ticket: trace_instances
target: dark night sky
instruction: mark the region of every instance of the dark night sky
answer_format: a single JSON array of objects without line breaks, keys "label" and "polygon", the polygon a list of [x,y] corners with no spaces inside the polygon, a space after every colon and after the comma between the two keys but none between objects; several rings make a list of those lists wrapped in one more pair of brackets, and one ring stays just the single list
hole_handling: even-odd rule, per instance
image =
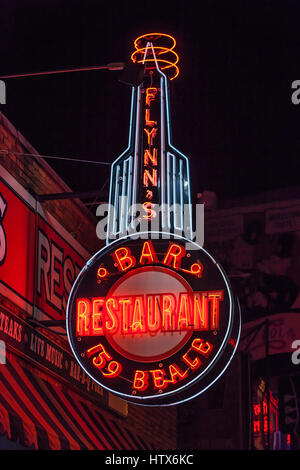
[{"label": "dark night sky", "polygon": [[[139,35],[154,29],[173,34],[177,40],[177,51],[180,56],[180,76],[171,83],[171,98],[174,145],[191,158],[193,193],[206,189],[215,190],[221,199],[243,195],[252,195],[265,190],[299,185],[300,136],[300,107],[291,103],[291,83],[300,77],[300,1],[198,1],[133,1],[19,0],[0,0],[0,74],[49,70],[57,68],[105,64],[112,61],[128,61],[133,48],[133,40]],[[120,72],[99,71],[43,77],[7,80],[7,104],[0,107],[2,111],[41,154],[67,156],[112,162],[127,146],[131,88],[119,82]],[[49,162],[74,190],[85,191],[99,189],[109,174],[109,167],[66,162]]]}]

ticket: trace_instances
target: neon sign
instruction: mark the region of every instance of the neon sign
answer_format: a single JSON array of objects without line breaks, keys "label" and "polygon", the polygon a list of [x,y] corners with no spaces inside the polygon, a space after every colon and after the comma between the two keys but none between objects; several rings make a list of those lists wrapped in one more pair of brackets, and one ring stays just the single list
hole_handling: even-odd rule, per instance
[{"label": "neon sign", "polygon": [[[170,35],[162,33],[148,33],[137,38],[134,43],[135,49],[136,49],[131,56],[132,62],[145,63],[148,70],[155,70],[158,63],[160,70],[167,74],[170,80],[175,79],[179,73],[178,63],[179,59],[178,55],[174,50],[176,43],[175,39]],[[152,41],[154,44],[154,48],[155,56],[145,57],[146,46],[148,41]],[[159,39],[159,45],[154,43]]]},{"label": "neon sign", "polygon": [[68,337],[74,353],[84,370],[100,384],[129,401],[145,404],[166,404],[180,401],[204,388],[220,374],[227,365],[235,349],[239,335],[239,325],[236,302],[225,274],[219,266],[204,249],[185,251],[185,239],[178,237],[173,240],[145,240],[141,242],[129,237],[117,241],[107,246],[95,255],[81,272],[72,290],[68,305]]},{"label": "neon sign", "polygon": [[[109,203],[114,209],[109,211],[107,237],[108,243],[135,229],[134,222],[135,217],[133,211],[135,204],[141,204],[143,209],[142,220],[150,222],[154,219],[157,224],[157,230],[166,231],[182,230],[189,239],[192,234],[192,223],[189,162],[188,158],[172,145],[171,132],[168,81],[178,75],[178,55],[173,51],[176,44],[175,39],[168,35],[160,33],[152,33],[140,37],[135,42],[135,51],[131,57],[133,61],[144,63],[146,72],[143,83],[138,87],[132,87],[132,96],[128,148],[112,163]],[[161,213],[157,210],[162,207]],[[185,214],[183,209],[187,207]]]},{"label": "neon sign", "polygon": [[252,406],[253,412],[253,416],[252,420],[254,443],[257,448],[261,448],[260,446],[267,448],[269,439],[267,435],[273,433],[278,432],[278,399],[277,401],[270,390],[269,395],[269,404],[266,396],[262,397],[259,401],[254,402]]},{"label": "neon sign", "polygon": [[152,294],[132,296],[108,297],[97,297],[92,299],[84,298],[77,299],[77,306],[76,313],[77,323],[76,336],[101,336],[107,333],[114,334],[118,333],[125,334],[140,334],[149,332],[168,331],[208,330],[210,321],[212,330],[217,330],[219,323],[219,302],[223,300],[223,291],[205,292],[179,293],[178,301],[172,293],[164,294]]},{"label": "neon sign", "polygon": [[153,109],[155,101],[159,101],[159,91],[157,87],[150,86],[145,89],[145,105],[145,113],[144,132],[146,136],[144,140],[143,177],[142,201],[144,211],[143,218],[150,220],[157,215],[155,210],[155,206],[158,202],[157,192],[158,180],[158,145],[159,141],[158,122],[153,120],[150,114]]},{"label": "neon sign", "polygon": [[[110,201],[121,215],[109,217],[107,246],[94,255],[79,274],[70,293],[67,310],[67,330],[70,346],[81,367],[100,385],[130,402],[146,405],[170,405],[187,400],[206,390],[226,369],[237,347],[240,333],[240,317],[238,304],[225,273],[208,252],[188,238],[172,233],[172,229],[183,228],[183,206],[191,202],[188,159],[171,144],[167,78],[162,69],[173,79],[178,74],[177,55],[173,50],[176,41],[168,35],[153,33],[139,37],[135,43],[136,50],[131,58],[145,64],[146,72],[144,82],[132,92],[129,144],[127,150],[112,164],[110,195]],[[145,232],[122,237],[122,229],[130,225],[131,215],[128,207],[136,203],[142,204],[142,217],[150,221],[157,217],[160,229],[155,232]],[[178,203],[180,212],[172,214],[168,208]],[[164,204],[168,207],[163,214],[157,212],[157,207]],[[168,61],[167,50],[175,60]],[[128,201],[122,202],[125,195]]]}]

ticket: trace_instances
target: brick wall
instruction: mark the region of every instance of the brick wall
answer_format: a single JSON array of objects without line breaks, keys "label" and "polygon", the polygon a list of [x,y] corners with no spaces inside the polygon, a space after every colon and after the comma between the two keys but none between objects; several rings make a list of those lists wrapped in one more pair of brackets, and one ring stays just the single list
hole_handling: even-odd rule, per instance
[{"label": "brick wall", "polygon": [[[70,192],[71,190],[44,159],[18,155],[14,153],[24,153],[39,154],[32,146],[17,130],[1,112],[0,114],[0,150],[4,150],[4,153],[0,152],[0,164],[25,188],[38,194]],[[176,407],[158,408],[129,405],[127,418],[120,418],[120,423],[125,422],[127,426],[131,428],[157,449],[176,449],[176,422],[177,412]],[[92,254],[99,250],[103,244],[96,236],[95,228],[97,221],[80,200],[55,200],[42,203],[42,207],[55,217],[58,221],[88,252]],[[59,344],[63,342],[56,334],[47,334]],[[15,307],[10,301],[0,298],[0,302],[6,302],[12,312]],[[19,308],[17,314],[22,315]]]}]

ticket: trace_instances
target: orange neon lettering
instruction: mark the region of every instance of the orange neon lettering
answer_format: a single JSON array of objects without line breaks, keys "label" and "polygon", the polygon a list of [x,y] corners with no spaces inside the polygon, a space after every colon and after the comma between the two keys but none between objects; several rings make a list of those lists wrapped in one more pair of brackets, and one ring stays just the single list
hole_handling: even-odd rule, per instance
[{"label": "orange neon lettering", "polygon": [[103,345],[101,343],[96,345],[91,348],[90,348],[86,351],[86,355],[88,358],[100,351],[103,351]]},{"label": "orange neon lettering", "polygon": [[185,269],[183,269],[181,270],[190,274],[198,276],[198,277],[202,277],[203,267],[203,265],[202,264],[197,262],[197,263],[192,264],[189,270]]},{"label": "orange neon lettering", "polygon": [[[98,368],[105,377],[111,378],[115,377],[121,373],[122,369],[121,364],[116,361],[112,361],[112,358],[101,343],[87,350],[86,353],[87,357],[90,357],[98,353],[98,356],[93,357],[92,362],[95,367]],[[101,370],[106,366],[107,362],[109,362],[107,366],[107,371]]]},{"label": "orange neon lettering", "polygon": [[153,101],[157,92],[157,88],[155,87],[148,87],[146,90],[146,103],[149,107],[151,102],[152,101]]},{"label": "orange neon lettering", "polygon": [[106,351],[101,355],[102,354],[97,355],[99,356],[93,357],[92,362],[95,367],[101,369],[105,366],[106,362],[105,359],[108,361],[112,359],[112,358]]},{"label": "orange neon lettering", "polygon": [[193,294],[194,306],[194,317],[193,322],[195,331],[196,330],[208,330],[209,328],[208,302],[207,293],[205,292],[199,293],[201,292],[194,292]]},{"label": "orange neon lettering", "polygon": [[139,261],[139,264],[144,265],[144,264],[148,264],[157,263],[158,261],[156,253],[153,244],[151,240],[150,240],[143,242],[143,246],[141,254]]},{"label": "orange neon lettering", "polygon": [[150,120],[150,109],[145,109],[145,122],[146,126],[152,127],[157,125],[157,121],[154,121]]},{"label": "orange neon lettering", "polygon": [[123,334],[128,333],[130,329],[129,326],[129,307],[131,304],[132,303],[130,299],[129,298],[121,299],[123,298],[119,299],[119,304],[121,304],[121,318],[123,319],[122,324],[122,332]]},{"label": "orange neon lettering", "polygon": [[150,182],[152,186],[156,187],[157,185],[157,169],[152,168],[152,173],[151,175],[150,170],[146,169],[144,170],[143,175],[143,185],[146,187],[148,187]]},{"label": "orange neon lettering", "polygon": [[215,330],[219,329],[219,302],[223,300],[223,296],[224,292],[222,291],[217,291],[215,292],[209,292],[208,297],[208,298],[211,303],[211,330]]},{"label": "orange neon lettering", "polygon": [[153,196],[153,192],[152,191],[148,189],[146,192],[146,198],[152,200]]},{"label": "orange neon lettering", "polygon": [[112,256],[116,262],[119,271],[125,271],[132,267],[134,267],[136,262],[135,258],[131,254],[131,252],[129,248],[125,247],[121,247],[114,252]]},{"label": "orange neon lettering", "polygon": [[81,299],[77,299],[76,312],[77,321],[76,324],[76,335],[79,336],[85,336],[89,334],[89,326],[91,310],[91,304],[88,298],[81,298]]},{"label": "orange neon lettering", "polygon": [[174,312],[176,305],[176,300],[174,295],[172,294],[163,294],[161,297],[162,313],[163,323],[163,327],[164,331],[171,331],[175,329],[175,317]]},{"label": "orange neon lettering", "polygon": [[147,148],[144,152],[144,165],[149,165],[149,159],[153,165],[156,166],[157,166],[157,149],[155,148],[154,147],[151,154],[151,151],[148,149]]},{"label": "orange neon lettering", "polygon": [[191,370],[194,370],[198,368],[202,363],[198,357],[197,357],[193,360],[189,357],[188,353],[191,351],[189,350],[182,356],[182,360],[189,366]]},{"label": "orange neon lettering", "polygon": [[192,349],[196,350],[196,351],[205,356],[209,355],[212,350],[213,346],[212,344],[207,341],[206,342],[203,340],[199,338],[195,338],[192,343]]},{"label": "orange neon lettering", "polygon": [[[112,359],[112,358],[108,352],[106,350],[102,344],[100,344],[95,347],[90,349],[87,351],[87,355],[91,356],[93,354],[98,350],[100,349],[100,351],[97,356],[93,357],[92,362],[95,367],[101,369],[106,366],[107,361],[113,360]],[[95,350],[92,352],[93,348]]]},{"label": "orange neon lettering", "polygon": [[191,329],[191,308],[190,301],[189,297],[187,293],[180,293],[179,298],[178,319],[178,329],[181,330],[186,330]]},{"label": "orange neon lettering", "polygon": [[154,127],[149,131],[148,129],[144,128],[145,133],[146,131],[147,137],[147,141],[148,145],[152,146],[153,145],[153,141],[156,136],[158,132],[158,129],[155,127]]},{"label": "orange neon lettering", "polygon": [[159,306],[159,296],[147,295],[147,327],[148,331],[154,333],[161,329],[161,318]]},{"label": "orange neon lettering", "polygon": [[118,303],[116,299],[114,298],[109,298],[107,299],[106,300],[106,312],[108,319],[106,320],[105,327],[106,331],[111,334],[115,334],[117,332],[118,328],[118,318],[116,313],[113,309],[117,309],[118,307]]},{"label": "orange neon lettering", "polygon": [[[119,329],[122,334],[131,334],[162,331],[203,331],[214,330],[219,327],[219,304],[223,297],[223,291],[202,291],[190,293],[180,291],[176,296],[172,293],[131,295],[112,297],[99,297],[90,299],[86,298],[77,299],[76,312],[76,336],[92,336],[108,334],[115,334]],[[157,263],[157,255],[151,240],[143,241],[140,257],[135,261],[141,266],[150,266]],[[193,349],[205,355],[213,348],[211,344],[200,339],[196,338],[192,344]],[[167,260],[171,265],[177,266],[177,257],[181,254],[174,250]],[[231,343],[235,348],[235,343],[232,339]],[[124,261],[124,255],[121,259]]]},{"label": "orange neon lettering", "polygon": [[183,372],[176,364],[172,364],[169,366],[169,370],[171,378],[170,382],[174,384],[186,378],[188,374],[188,370],[187,370]]},{"label": "orange neon lettering", "polygon": [[143,298],[140,296],[136,296],[134,304],[132,319],[132,325],[131,323],[132,332],[137,333],[142,333],[146,331],[144,317],[144,311]]},{"label": "orange neon lettering", "polygon": [[119,362],[115,361],[110,361],[107,367],[107,372],[103,370],[101,370],[101,371],[103,375],[104,376],[108,378],[113,378],[117,376],[121,373],[122,369],[122,365]]},{"label": "orange neon lettering", "polygon": [[95,335],[102,335],[104,334],[103,327],[103,321],[102,317],[104,312],[103,309],[105,305],[105,297],[101,298],[92,299],[92,334]]},{"label": "orange neon lettering", "polygon": [[171,265],[176,269],[180,268],[181,260],[181,258],[185,256],[186,252],[185,248],[179,245],[174,243],[170,243],[168,250],[162,263],[168,266],[172,266]]},{"label": "orange neon lettering", "polygon": [[149,383],[149,374],[147,371],[137,370],[135,372],[133,384],[133,388],[139,391],[143,391],[148,387]]},{"label": "orange neon lettering", "polygon": [[155,369],[157,370],[151,370],[149,371],[152,375],[154,386],[155,388],[159,389],[163,389],[167,387],[168,385],[168,381],[165,379],[166,373],[165,371],[160,369]]},{"label": "orange neon lettering", "polygon": [[150,202],[144,202],[142,206],[146,213],[145,215],[144,213],[142,217],[145,219],[150,220],[156,217],[156,212],[153,208],[155,207],[155,204]]}]

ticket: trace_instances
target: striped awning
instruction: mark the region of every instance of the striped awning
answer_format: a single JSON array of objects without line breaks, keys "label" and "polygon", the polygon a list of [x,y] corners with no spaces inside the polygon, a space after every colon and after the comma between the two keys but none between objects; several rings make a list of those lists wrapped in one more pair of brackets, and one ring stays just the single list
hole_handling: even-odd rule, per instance
[{"label": "striped awning", "polygon": [[0,434],[6,434],[9,439],[19,442],[23,445],[35,449],[68,450],[79,450],[83,449],[94,450],[130,450],[151,449],[152,447],[119,420],[111,418],[109,414],[61,383],[46,379],[24,367],[15,356],[10,355],[7,364],[0,364]]}]

